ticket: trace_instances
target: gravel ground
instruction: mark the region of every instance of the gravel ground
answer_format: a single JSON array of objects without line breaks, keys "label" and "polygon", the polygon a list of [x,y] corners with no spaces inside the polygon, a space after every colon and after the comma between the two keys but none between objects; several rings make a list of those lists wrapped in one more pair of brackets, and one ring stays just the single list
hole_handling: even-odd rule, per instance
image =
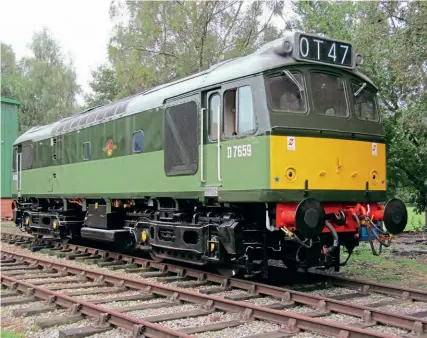
[{"label": "gravel ground", "polygon": [[[76,276],[65,276],[60,278],[61,281],[59,282],[54,282],[59,278],[49,278],[48,280],[44,279],[37,278],[31,279],[27,279],[26,282],[31,283],[37,282],[41,281],[52,282],[52,286],[54,284],[64,283],[68,284],[71,282],[77,281],[79,283],[83,283],[80,281],[82,277]],[[45,284],[43,285],[47,285],[49,284]]]},{"label": "gravel ground", "polygon": [[98,293],[93,295],[95,296],[99,293],[108,294],[110,290],[111,292],[112,287],[88,287],[84,288],[68,289],[56,290],[56,292],[59,292],[65,294],[83,291],[98,291]]},{"label": "gravel ground", "polygon": [[[135,317],[140,318],[159,315],[174,313],[180,312],[191,311],[199,308],[198,306],[190,304],[183,304],[185,305],[181,305],[161,308],[155,309],[150,309],[140,310],[128,312],[126,313],[127,315]],[[195,318],[192,318],[191,321]]]},{"label": "gravel ground", "polygon": [[246,293],[246,291],[241,289],[233,289],[228,291],[224,291],[217,293],[213,294],[214,296],[219,297],[223,297],[235,295],[238,295]]},{"label": "gravel ground", "polygon": [[241,315],[236,313],[215,312],[205,316],[195,317],[190,320],[186,319],[182,319],[167,321],[159,322],[158,324],[177,330],[187,327],[196,327],[213,324],[215,323],[241,319]]},{"label": "gravel ground", "polygon": [[256,298],[245,300],[244,301],[244,302],[256,305],[261,306],[265,305],[279,302],[278,300],[270,297],[262,297],[260,298]]},{"label": "gravel ground", "polygon": [[[23,264],[19,265],[13,266],[14,269],[25,269],[29,267],[29,265]],[[0,266],[0,270],[3,270],[2,268],[4,267],[2,266]],[[8,266],[5,266],[5,268],[8,268]],[[16,271],[14,270],[9,270],[12,271]],[[36,271],[38,270],[34,270],[32,271]],[[5,272],[8,270],[4,271]]]},{"label": "gravel ground", "polygon": [[321,317],[325,320],[341,323],[339,324],[345,324],[352,323],[360,321],[360,318],[338,313],[333,313],[333,314],[323,317]]},{"label": "gravel ground", "polygon": [[114,297],[134,295],[143,294],[144,292],[137,290],[127,290],[129,291],[125,291],[115,294],[110,294],[107,292],[96,294],[89,295],[73,296],[76,298],[82,300],[88,301],[93,300],[106,298],[106,297],[110,298]]},{"label": "gravel ground", "polygon": [[406,314],[408,315],[412,313],[423,311],[427,311],[427,303],[421,302],[407,302],[409,303],[404,303],[400,304],[392,305],[381,307],[383,310],[395,313]]},{"label": "gravel ground", "polygon": [[91,337],[89,338],[127,338],[132,337],[132,333],[131,331],[127,331],[123,329],[119,328],[117,328],[105,332],[89,336]]},{"label": "gravel ground", "polygon": [[282,311],[292,313],[305,314],[303,313],[311,312],[315,311],[315,309],[309,306],[305,306],[303,305],[301,306],[296,306],[288,309],[280,310]]},{"label": "gravel ground", "polygon": [[301,332],[303,333],[299,333],[292,336],[292,338],[331,338],[331,336],[324,335],[315,333],[305,332]]},{"label": "gravel ground", "polygon": [[65,314],[68,310],[62,308],[51,312],[33,316],[25,317],[15,317],[12,313],[12,309],[41,306],[46,305],[46,302],[34,302],[30,304],[24,304],[12,306],[4,307],[1,308],[2,329],[7,329],[23,333],[25,337],[38,337],[43,338],[58,337],[58,332],[54,333],[50,333],[45,335],[44,331],[49,331],[47,330],[42,330],[36,325],[36,321],[40,319],[50,318],[56,317],[60,315]]},{"label": "gravel ground", "polygon": [[39,329],[38,331],[33,331],[28,333],[27,338],[55,338],[59,337],[59,331],[71,328],[75,328],[80,327],[89,326],[96,323],[96,322],[92,320],[85,319],[76,323],[58,326],[57,326],[43,330]]},{"label": "gravel ground", "polygon": [[272,323],[261,321],[256,320],[249,322],[245,323],[236,327],[224,329],[223,330],[200,333],[193,335],[193,337],[204,338],[216,338],[231,337],[236,338],[241,337],[274,331],[280,329],[280,325]]},{"label": "gravel ground", "polygon": [[[52,272],[48,272],[40,269],[41,270],[27,270],[23,269],[21,270],[13,270],[14,275],[10,277],[15,277],[15,273],[16,275],[18,273],[23,275],[26,274],[41,276],[42,278],[43,274],[53,273]],[[4,275],[8,275],[8,272],[10,271],[6,271],[2,272]]]},{"label": "gravel ground", "polygon": [[[54,287],[59,286],[72,284],[68,281],[69,282],[65,281],[65,282],[61,280],[60,282],[44,283],[43,286],[48,288],[50,287]],[[66,289],[69,291],[81,290],[80,289],[86,290],[86,285],[90,285],[92,282],[93,281],[88,281],[86,282],[78,282],[78,284],[81,284],[82,288],[78,289],[76,288],[70,289]],[[92,287],[89,288],[93,288],[93,285]]]},{"label": "gravel ground", "polygon": [[104,304],[101,306],[111,309],[113,309],[126,306],[132,306],[140,304],[149,304],[161,302],[165,301],[165,298],[156,298],[158,299],[154,299],[145,301],[137,301],[139,300],[133,301],[117,301],[109,303]]},{"label": "gravel ground", "polygon": [[348,300],[347,301],[352,303],[353,304],[363,305],[367,304],[374,303],[382,301],[390,301],[395,299],[392,297],[376,293],[373,293],[369,295],[364,297],[356,298]]},{"label": "gravel ground", "polygon": [[370,330],[379,331],[383,333],[389,334],[393,336],[401,336],[409,333],[409,331],[394,327],[378,325],[370,327],[369,328]]},{"label": "gravel ground", "polygon": [[308,292],[305,293],[307,294],[316,295],[326,297],[335,296],[345,294],[353,293],[357,293],[357,291],[353,289],[345,288],[335,287],[333,288],[320,290],[316,290]]}]

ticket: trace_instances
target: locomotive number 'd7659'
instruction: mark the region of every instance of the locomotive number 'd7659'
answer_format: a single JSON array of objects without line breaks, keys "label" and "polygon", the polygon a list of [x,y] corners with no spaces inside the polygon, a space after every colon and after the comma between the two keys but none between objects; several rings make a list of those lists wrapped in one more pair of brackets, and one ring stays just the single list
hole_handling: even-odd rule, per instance
[{"label": "locomotive number 'd7659'", "polygon": [[252,154],[251,144],[247,144],[245,145],[240,145],[228,146],[227,149],[227,158],[246,157],[250,157]]}]

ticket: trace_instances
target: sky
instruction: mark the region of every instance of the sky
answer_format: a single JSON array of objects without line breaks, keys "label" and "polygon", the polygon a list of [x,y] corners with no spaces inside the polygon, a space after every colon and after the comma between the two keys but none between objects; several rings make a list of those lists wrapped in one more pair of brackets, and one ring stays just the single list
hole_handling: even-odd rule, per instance
[{"label": "sky", "polygon": [[[90,73],[107,60],[107,50],[108,42],[114,23],[110,20],[109,11],[111,0],[2,0],[0,4],[0,10],[3,14],[0,23],[0,41],[11,45],[18,59],[31,54],[27,46],[30,42],[34,32],[40,31],[43,27],[47,27],[55,40],[59,41],[63,53],[69,55],[73,61],[77,77],[77,82],[81,87],[84,93],[91,92],[89,82],[92,78]],[[83,104],[83,95],[77,97],[78,104]],[[284,11],[289,12],[289,8]],[[285,7],[289,6],[288,2]]]},{"label": "sky", "polygon": [[[55,40],[59,41],[64,53],[71,56],[77,75],[77,82],[86,93],[90,90],[88,83],[91,79],[91,71],[106,61],[107,57],[107,47],[110,34],[113,25],[109,17],[110,0],[18,0],[2,0],[0,6],[2,17],[0,21],[0,41],[11,45],[18,59],[31,54],[28,47],[34,32],[39,31],[45,26],[49,29]],[[77,100],[82,104],[82,97]]]}]

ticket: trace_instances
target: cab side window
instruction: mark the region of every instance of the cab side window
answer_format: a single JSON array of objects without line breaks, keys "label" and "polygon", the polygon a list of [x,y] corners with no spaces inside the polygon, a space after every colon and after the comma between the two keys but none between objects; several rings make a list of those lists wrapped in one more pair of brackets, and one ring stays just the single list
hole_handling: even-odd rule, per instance
[{"label": "cab side window", "polygon": [[251,89],[249,85],[227,90],[224,94],[223,130],[225,138],[228,138],[234,136],[247,134],[255,131],[255,122]]},{"label": "cab side window", "polygon": [[217,92],[209,97],[209,136],[210,140],[214,141],[218,139],[218,110],[220,106],[220,96]]}]

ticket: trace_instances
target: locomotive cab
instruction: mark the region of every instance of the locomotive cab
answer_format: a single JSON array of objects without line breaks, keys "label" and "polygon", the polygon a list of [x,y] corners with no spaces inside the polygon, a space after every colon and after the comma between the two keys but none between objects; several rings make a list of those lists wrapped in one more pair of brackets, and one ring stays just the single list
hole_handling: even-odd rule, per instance
[{"label": "locomotive cab", "polygon": [[[266,104],[268,108],[271,126],[270,139],[270,187],[280,199],[273,208],[274,225],[283,231],[283,238],[299,247],[284,253],[285,264],[292,266],[317,265],[321,262],[339,269],[339,245],[344,245],[350,253],[359,242],[361,227],[367,227],[372,239],[376,239],[383,245],[389,246],[391,234],[397,234],[404,230],[407,220],[406,207],[401,201],[394,199],[383,205],[379,203],[386,201],[386,148],[377,99],[377,87],[356,69],[362,58],[352,52],[352,47],[347,43],[315,37],[305,34],[295,34],[295,40],[285,40],[272,48],[273,52],[298,60],[285,67],[273,69],[265,73]],[[376,224],[382,220],[386,229],[378,229]]]}]

